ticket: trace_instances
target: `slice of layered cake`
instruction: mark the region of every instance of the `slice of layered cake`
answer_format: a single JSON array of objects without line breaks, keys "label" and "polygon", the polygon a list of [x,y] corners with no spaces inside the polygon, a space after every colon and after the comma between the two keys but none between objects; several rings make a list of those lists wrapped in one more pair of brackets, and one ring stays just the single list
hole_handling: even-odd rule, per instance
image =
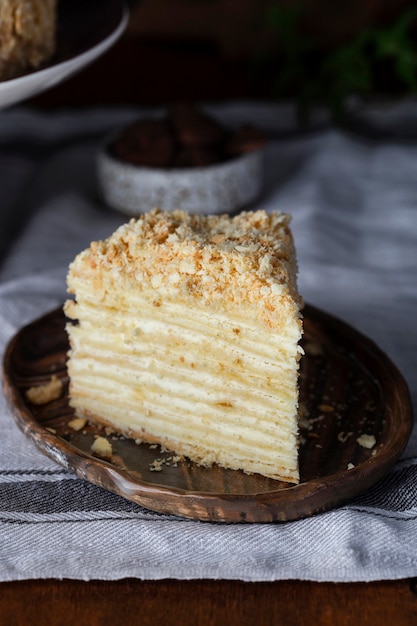
[{"label": "slice of layered cake", "polygon": [[67,326],[71,347],[69,352],[70,400],[78,415],[112,427],[115,431],[149,442],[156,442],[203,465],[218,464],[223,467],[257,473],[288,482],[298,483],[298,370],[302,327],[296,281],[296,260],[288,216],[280,213],[244,212],[234,217],[191,215],[181,211],[165,212],[154,210],[124,225],[105,241],[96,242],[76,257],[69,270],[68,289],[76,298],[65,303],[65,311],[70,320]]},{"label": "slice of layered cake", "polygon": [[24,73],[38,68],[54,54],[56,39],[56,14],[57,0],[0,0],[0,81],[14,78]]}]

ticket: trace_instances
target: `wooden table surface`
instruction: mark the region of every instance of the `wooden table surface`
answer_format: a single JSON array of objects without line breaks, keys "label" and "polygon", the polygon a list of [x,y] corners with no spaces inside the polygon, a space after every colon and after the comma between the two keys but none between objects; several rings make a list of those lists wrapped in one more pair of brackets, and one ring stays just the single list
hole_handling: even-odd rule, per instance
[{"label": "wooden table surface", "polygon": [[[150,626],[174,624],[178,626],[248,625],[321,626],[409,626],[417,624],[417,578],[392,581],[341,584],[294,581],[247,583],[239,581],[179,580],[145,581],[126,579],[117,581],[31,580],[0,583],[0,626],[32,626],[133,625]],[[119,103],[152,104],[169,99],[173,89],[168,77],[175,76],[175,62],[184,62],[185,72],[181,80],[183,87],[182,98],[212,100],[245,97],[247,86],[244,75],[235,67],[220,67],[221,60],[199,53],[194,58],[205,71],[201,74],[213,78],[210,83],[193,78],[193,68],[184,57],[184,48],[180,48],[176,57],[172,47],[153,48],[150,42],[137,43],[128,38],[123,38],[114,48],[92,66],[66,83],[32,100],[31,104],[45,109],[64,107]],[[120,72],[113,71],[127,58],[133,54],[148,61],[139,65],[135,82],[127,81]],[[108,90],[109,76],[114,76],[114,89]],[[149,61],[153,53],[154,65]],[[151,83],[154,76],[160,79]]]},{"label": "wooden table surface", "polygon": [[223,626],[245,625],[270,626],[412,626],[417,624],[417,579],[385,582],[335,584],[294,581],[251,583],[236,581],[179,581],[175,580],[145,581],[127,579],[113,582],[94,581],[42,580],[0,583],[0,626],[82,626],[132,625],[151,626]]}]

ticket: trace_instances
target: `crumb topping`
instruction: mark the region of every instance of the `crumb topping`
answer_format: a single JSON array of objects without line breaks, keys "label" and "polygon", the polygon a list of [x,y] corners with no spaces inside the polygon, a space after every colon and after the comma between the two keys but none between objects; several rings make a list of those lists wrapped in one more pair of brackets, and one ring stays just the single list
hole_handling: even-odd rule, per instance
[{"label": "crumb topping", "polygon": [[[180,247],[191,256],[198,250],[207,247],[213,251],[250,254],[256,253],[259,257],[260,271],[265,274],[272,274],[276,258],[287,259],[286,248],[291,237],[288,228],[290,217],[282,213],[267,213],[261,210],[254,212],[243,212],[233,217],[226,215],[197,215],[178,210],[169,212],[155,209],[137,218],[131,219],[128,223],[123,225],[107,240],[92,243],[91,250],[99,256],[105,256],[109,262],[121,255],[132,260],[138,255],[138,251],[149,246],[164,245],[167,249]],[[184,271],[193,274],[196,268],[190,264]]]},{"label": "crumb topping", "polygon": [[[110,289],[109,280],[127,280],[130,286],[140,286],[144,281],[160,293],[171,293],[201,297],[209,300],[226,298],[234,302],[263,302],[263,306],[271,312],[276,308],[276,298],[288,297],[288,306],[300,306],[296,285],[297,271],[293,239],[289,228],[290,216],[279,212],[268,213],[262,210],[241,213],[232,217],[228,215],[194,215],[179,210],[168,212],[155,209],[121,226],[106,240],[93,242],[90,248],[79,254],[70,267],[68,284],[71,293],[77,290],[71,286],[71,279],[84,279],[91,275],[95,288],[104,292]],[[99,276],[107,274],[106,280]]]}]

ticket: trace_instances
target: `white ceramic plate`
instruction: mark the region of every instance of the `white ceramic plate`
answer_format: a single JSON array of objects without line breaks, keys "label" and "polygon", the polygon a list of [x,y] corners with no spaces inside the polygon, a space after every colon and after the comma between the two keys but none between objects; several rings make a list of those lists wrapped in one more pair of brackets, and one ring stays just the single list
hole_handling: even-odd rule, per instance
[{"label": "white ceramic plate", "polygon": [[59,6],[57,33],[57,50],[50,64],[40,70],[29,73],[17,78],[0,82],[0,108],[5,108],[18,103],[36,95],[58,84],[76,73],[91,63],[107,51],[120,37],[127,25],[129,14],[127,7],[122,0],[105,0],[93,3],[86,0],[61,0]]}]

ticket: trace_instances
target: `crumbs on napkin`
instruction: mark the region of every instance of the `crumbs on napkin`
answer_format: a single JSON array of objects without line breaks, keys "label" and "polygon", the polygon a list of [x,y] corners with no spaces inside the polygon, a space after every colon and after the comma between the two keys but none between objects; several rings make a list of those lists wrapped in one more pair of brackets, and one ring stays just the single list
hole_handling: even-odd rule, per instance
[{"label": "crumbs on napkin", "polygon": [[48,383],[42,385],[30,387],[26,392],[26,397],[32,404],[39,405],[46,404],[61,397],[63,386],[61,380],[55,375],[53,375]]}]

